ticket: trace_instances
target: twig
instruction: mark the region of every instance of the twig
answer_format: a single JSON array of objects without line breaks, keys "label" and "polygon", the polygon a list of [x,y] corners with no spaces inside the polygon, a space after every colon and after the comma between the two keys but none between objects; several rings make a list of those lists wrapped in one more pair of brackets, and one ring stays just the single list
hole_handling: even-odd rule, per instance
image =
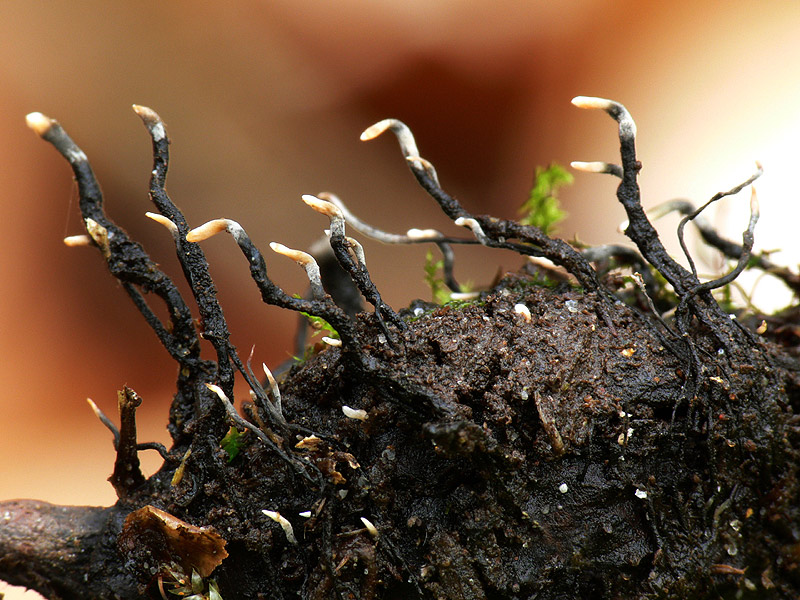
[{"label": "twig", "polygon": [[118,394],[118,404],[121,424],[118,442],[116,449],[117,453],[113,473],[109,480],[112,484],[119,499],[125,499],[136,489],[145,483],[145,479],[141,471],[138,456],[136,424],[135,415],[137,407],[141,405],[141,398],[131,389],[126,386]]}]

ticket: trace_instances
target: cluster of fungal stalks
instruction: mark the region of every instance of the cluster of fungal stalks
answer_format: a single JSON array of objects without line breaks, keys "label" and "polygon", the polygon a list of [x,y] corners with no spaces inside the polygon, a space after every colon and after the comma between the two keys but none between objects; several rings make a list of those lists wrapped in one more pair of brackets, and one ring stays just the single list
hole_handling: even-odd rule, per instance
[{"label": "cluster of fungal stalks", "polygon": [[[427,387],[398,379],[391,369],[365,350],[375,341],[365,336],[378,329],[388,345],[402,353],[408,322],[384,302],[367,269],[363,247],[346,233],[346,226],[388,244],[435,244],[442,252],[446,285],[455,293],[462,291],[453,274],[453,244],[477,244],[550,260],[571,275],[587,294],[594,294],[597,317],[615,334],[611,312],[617,297],[603,285],[593,264],[612,260],[633,266],[637,282],[656,320],[642,317],[642,322],[686,368],[684,396],[691,401],[706,367],[700,356],[709,348],[696,348],[689,329],[700,325],[710,332],[715,350],[727,356],[729,370],[751,349],[752,335],[720,309],[710,292],[729,283],[749,264],[778,274],[797,292],[800,282],[794,274],[752,254],[754,227],[758,217],[758,203],[753,192],[750,220],[740,245],[724,239],[698,217],[706,206],[753,183],[760,171],[736,188],[719,194],[697,210],[687,202],[672,203],[659,211],[676,210],[685,215],[678,232],[691,269],[684,268],[667,253],[641,205],[637,176],[641,166],[635,154],[636,125],[623,105],[606,99],[579,97],[572,101],[578,107],[605,110],[619,125],[621,164],[574,162],[577,170],[610,174],[621,180],[617,194],[629,218],[625,231],[639,250],[615,246],[579,250],[562,240],[549,237],[538,228],[486,215],[472,215],[442,188],[434,166],[420,155],[411,130],[399,120],[387,119],[368,128],[360,138],[368,141],[387,131],[394,132],[411,173],[454,223],[470,230],[471,237],[450,236],[432,229],[413,229],[403,234],[386,233],[359,220],[334,194],[304,195],[303,203],[329,219],[328,240],[334,258],[351,283],[372,306],[372,329],[356,326],[351,309],[332,298],[322,270],[311,254],[273,242],[270,249],[297,262],[305,270],[311,290],[307,297],[291,296],[269,278],[266,260],[239,223],[221,217],[192,229],[165,191],[169,142],[162,119],[149,107],[133,106],[152,137],[153,163],[149,193],[157,211],[146,215],[166,228],[173,237],[178,258],[200,314],[199,327],[177,286],[160,270],[143,249],[104,214],[102,194],[86,156],[56,121],[34,112],[27,116],[28,125],[66,158],[74,171],[87,235],[67,237],[66,244],[97,246],[111,271],[180,368],[177,393],[171,408],[169,429],[175,443],[171,452],[157,445],[136,443],[134,412],[140,401],[131,389],[120,393],[121,430],[92,405],[101,420],[113,431],[118,455],[112,480],[121,502],[134,500],[144,481],[138,466],[137,451],[155,447],[171,465],[179,462],[173,482],[191,453],[205,451],[193,437],[201,430],[222,438],[231,422],[237,429],[248,430],[301,481],[324,497],[334,472],[308,457],[310,450],[336,446],[322,434],[285,418],[279,387],[268,368],[263,384],[229,341],[228,329],[200,242],[222,231],[231,235],[243,254],[263,302],[324,319],[338,332],[339,340],[327,338],[326,343],[339,347],[344,367],[353,381],[371,382],[401,411],[421,420],[442,424],[463,422],[462,416]],[[697,224],[705,240],[738,263],[729,274],[711,281],[701,281],[683,240],[683,229],[690,220]],[[679,298],[672,322],[661,317],[666,307],[658,306],[658,288],[649,266],[654,267]],[[233,405],[235,372],[244,376],[252,402],[243,405],[243,417]],[[263,507],[263,514],[282,527],[289,544],[299,543],[290,523],[275,507]],[[565,450],[551,417],[539,411],[557,455]],[[155,294],[167,305],[169,322],[160,319],[147,303],[146,294]],[[211,343],[217,355],[213,362],[200,358],[201,338]],[[367,413],[360,408],[340,407],[346,417],[365,421]],[[367,534],[377,539],[380,527],[366,516],[360,517]],[[522,303],[513,308],[528,323],[532,312]],[[323,511],[324,501],[301,514],[309,519]],[[339,450],[338,459],[358,465]],[[478,426],[468,435],[482,436]],[[301,439],[294,447],[285,441]]]}]

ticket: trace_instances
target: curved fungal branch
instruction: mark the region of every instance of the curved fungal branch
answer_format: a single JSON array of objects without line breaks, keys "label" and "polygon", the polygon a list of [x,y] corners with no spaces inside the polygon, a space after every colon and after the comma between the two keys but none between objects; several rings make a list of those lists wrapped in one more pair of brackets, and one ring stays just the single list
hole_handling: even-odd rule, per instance
[{"label": "curved fungal branch", "polygon": [[[309,483],[318,484],[320,488],[324,486],[322,475],[311,463],[286,453],[261,429],[240,416],[230,400],[221,387],[207,382],[206,387],[220,400],[230,421],[238,428],[251,431],[263,443]],[[307,467],[313,469],[317,477],[312,477],[308,472]]]},{"label": "curved fungal branch", "polygon": [[[700,282],[695,277],[669,256],[656,231],[648,219],[641,205],[640,191],[637,180],[641,164],[637,159],[635,146],[636,126],[630,114],[622,104],[611,100],[593,97],[578,96],[572,100],[572,104],[580,108],[605,110],[618,123],[619,129],[620,150],[622,161],[622,180],[617,190],[617,195],[627,214],[628,225],[624,232],[638,247],[645,259],[657,269],[673,287],[678,294],[682,295]],[[617,169],[603,169],[599,168],[591,172],[611,173],[619,177]],[[588,163],[577,163],[582,166]]]},{"label": "curved fungal branch", "polygon": [[[696,226],[704,242],[718,250],[726,257],[738,261],[744,251],[743,245],[722,236],[702,215],[698,214],[691,222]],[[773,262],[764,254],[751,254],[749,265],[759,269],[779,279],[796,294],[800,294],[800,276],[784,266],[779,265]],[[648,213],[652,218],[656,219],[672,212],[677,212],[685,216],[695,213],[698,208],[688,200],[678,199],[663,203],[651,209]]]},{"label": "curved fungal branch", "polygon": [[[703,205],[690,213],[685,215],[678,226],[677,232],[680,245],[690,265],[693,275],[697,278],[697,272],[695,264],[687,248],[684,237],[684,231],[687,223],[694,220],[707,208],[713,203],[727,196],[735,195],[759,178],[763,172],[761,165],[757,162],[757,171],[750,178],[726,192],[720,192],[716,194]],[[753,204],[755,196],[751,196],[751,220],[754,213],[756,215],[755,219],[757,222],[758,216],[758,208],[753,212]],[[741,252],[736,258],[740,258],[742,254]],[[755,222],[751,224],[754,226]],[[752,238],[752,231],[750,235]]]},{"label": "curved fungal branch", "polygon": [[[190,311],[174,283],[154,263],[140,245],[132,241],[125,232],[107,217],[103,208],[103,196],[86,154],[75,144],[58,122],[39,113],[30,113],[26,118],[28,126],[42,138],[52,144],[69,163],[72,168],[78,187],[80,209],[92,244],[100,249],[113,276],[118,279],[170,355],[183,367],[192,370],[199,368],[199,340]],[[149,307],[139,288],[155,293],[166,304],[170,317],[170,326],[165,326]],[[88,240],[82,237],[78,239],[68,237],[68,245],[74,245],[75,240],[84,245]]]},{"label": "curved fungal branch", "polygon": [[185,240],[189,227],[183,214],[173,203],[166,191],[166,180],[169,164],[169,140],[162,120],[156,112],[145,106],[133,105],[133,109],[142,120],[152,138],[153,156],[153,167],[150,180],[150,198],[161,213],[173,226],[166,225],[172,231],[176,247],[176,255],[196,301],[203,326],[202,337],[210,341],[216,351],[218,370],[217,377],[222,388],[232,395],[234,380],[233,364],[237,364],[236,351],[229,341],[230,335],[224,315],[217,299],[216,288],[210,276],[208,263],[200,247]]},{"label": "curved fungal branch", "polygon": [[[484,215],[472,215],[454,198],[442,189],[437,178],[431,175],[435,172],[429,162],[420,158],[416,151],[416,144],[408,127],[395,119],[387,119],[368,128],[361,136],[361,140],[370,140],[390,129],[398,138],[403,154],[412,173],[423,188],[439,205],[445,214],[457,224],[469,227],[475,235],[478,242],[489,247],[507,249],[523,255],[545,257],[569,271],[588,292],[601,292],[601,297],[606,298],[607,294],[600,285],[595,271],[579,252],[562,240],[550,238],[537,227]],[[610,329],[614,329],[602,305],[598,305],[598,312]],[[517,239],[520,243],[508,241]]]},{"label": "curved fungal branch", "polygon": [[265,303],[324,318],[338,331],[345,343],[345,348],[359,345],[355,336],[355,330],[349,316],[326,294],[323,299],[308,300],[292,297],[271,281],[267,272],[266,264],[260,252],[250,239],[243,227],[235,221],[228,219],[215,219],[189,231],[185,239],[190,242],[199,242],[224,231],[231,235],[249,262],[251,276],[257,285]]},{"label": "curved fungal branch", "polygon": [[410,168],[423,169],[438,187],[439,183],[435,168],[431,163],[420,156],[414,136],[409,127],[400,120],[389,118],[374,124],[363,131],[360,137],[361,141],[369,141],[379,136],[387,130],[391,130],[395,135],[400,145],[402,153],[409,163]]},{"label": "curved fungal branch", "polygon": [[316,196],[333,203],[341,210],[346,222],[360,233],[366,236],[386,244],[411,244],[434,243],[439,249],[442,255],[444,280],[450,290],[457,293],[463,291],[453,275],[454,265],[454,253],[450,244],[472,244],[479,243],[474,239],[449,237],[435,229],[422,229],[414,228],[410,229],[404,234],[396,234],[384,231],[365,222],[352,213],[341,199],[333,193],[323,192]]},{"label": "curved fungal branch", "polygon": [[[719,348],[726,350],[725,354],[731,363],[736,360],[746,360],[747,350],[754,344],[752,336],[737,323],[733,323],[714,299],[710,291],[715,286],[737,276],[746,265],[747,259],[729,275],[707,285],[700,282],[695,272],[687,270],[670,257],[642,207],[637,179],[641,164],[637,159],[635,146],[636,126],[630,114],[622,104],[608,99],[578,96],[571,101],[579,108],[602,109],[618,122],[622,173],[622,180],[617,190],[617,195],[627,214],[629,220],[624,232],[638,247],[642,255],[671,285],[680,299],[675,316],[677,329],[685,340],[689,355],[689,365],[690,377],[685,388],[686,397],[691,398],[696,388],[699,376],[703,369],[697,350],[689,335],[692,315],[715,337]],[[757,209],[751,217],[751,224],[745,233],[745,242],[752,249],[752,227],[757,219]],[[615,169],[598,169],[602,172],[611,172]]]},{"label": "curved fungal branch", "polygon": [[715,289],[721,287],[730,283],[738,277],[748,264],[750,260],[754,241],[754,229],[760,215],[759,205],[755,188],[753,188],[751,193],[750,210],[750,218],[746,229],[742,235],[742,251],[735,267],[728,273],[720,278],[702,283],[692,289],[686,297],[682,299],[682,302],[702,291]]},{"label": "curved fungal branch", "polygon": [[430,162],[421,160],[412,131],[402,122],[396,119],[386,119],[367,128],[360,136],[361,141],[368,141],[374,139],[386,131],[391,130],[397,138],[402,152],[410,169],[420,184],[438,203],[447,216],[453,220],[461,217],[468,218],[472,216],[464,209],[458,201],[447,194],[441,187],[433,167]]},{"label": "curved fungal branch", "polygon": [[309,280],[313,298],[320,301],[326,297],[326,293],[323,287],[319,267],[314,258],[308,253],[289,248],[279,243],[271,242],[269,247],[276,253],[286,256],[294,261],[304,269]]},{"label": "curved fungal branch", "polygon": [[[372,281],[364,263],[363,250],[360,259],[358,255],[359,245],[352,244],[345,234],[345,218],[343,213],[335,204],[312,195],[302,195],[303,202],[314,210],[328,217],[330,221],[330,246],[338,262],[350,276],[363,296],[375,307],[375,315],[388,339],[392,339],[393,335],[386,325],[384,319],[388,320],[400,330],[405,330],[407,326],[397,314],[383,301],[377,288]],[[351,249],[357,255],[355,260],[351,254]]]}]

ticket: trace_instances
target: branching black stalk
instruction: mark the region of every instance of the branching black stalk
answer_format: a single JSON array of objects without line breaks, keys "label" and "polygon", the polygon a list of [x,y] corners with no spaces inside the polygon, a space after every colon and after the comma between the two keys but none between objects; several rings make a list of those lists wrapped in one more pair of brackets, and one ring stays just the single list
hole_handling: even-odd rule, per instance
[{"label": "branching black stalk", "polygon": [[641,164],[637,159],[635,146],[636,126],[627,109],[620,103],[600,98],[585,97],[581,96],[573,99],[572,103],[581,108],[602,109],[618,122],[619,128],[620,151],[622,160],[622,180],[617,191],[617,195],[627,214],[629,224],[624,233],[638,246],[644,258],[658,270],[673,287],[679,296],[699,283],[695,277],[669,256],[660,239],[657,232],[648,219],[641,205],[640,192],[637,180]]},{"label": "branching black stalk", "polygon": [[[307,461],[302,461],[298,457],[289,455],[277,446],[264,431],[241,417],[238,413],[228,397],[220,387],[213,384],[206,384],[206,387],[218,397],[222,404],[228,417],[235,426],[241,429],[251,431],[264,444],[269,448],[308,482],[323,487],[324,485],[322,474]],[[317,477],[309,476],[308,469],[312,469]]]},{"label": "branching black stalk", "polygon": [[165,188],[169,162],[169,140],[162,120],[152,109],[134,104],[133,109],[142,120],[151,136],[153,148],[153,168],[150,181],[150,197],[162,215],[172,222],[177,230],[174,236],[176,247],[176,254],[197,303],[203,328],[202,337],[209,340],[217,352],[218,379],[222,388],[229,394],[233,394],[234,372],[231,360],[236,351],[229,341],[229,333],[224,315],[216,297],[216,288],[209,274],[207,260],[199,246],[186,241],[185,237],[189,230],[185,217],[169,198]]},{"label": "branching black stalk", "polygon": [[[582,255],[563,240],[551,238],[536,227],[485,215],[473,216],[454,198],[442,189],[431,163],[419,157],[410,129],[403,123],[395,119],[386,119],[370,127],[362,133],[361,139],[367,141],[390,129],[397,137],[408,166],[420,185],[439,205],[445,214],[456,223],[470,227],[480,243],[489,247],[507,249],[527,256],[543,256],[566,269],[575,277],[587,292],[597,292],[604,300],[609,297],[598,281],[596,272]],[[613,332],[614,328],[601,302],[596,310]],[[509,243],[510,239],[516,239],[523,243]]]},{"label": "branching black stalk", "polygon": [[[720,251],[725,257],[737,260],[741,257],[743,250],[743,245],[726,238],[719,234],[708,221],[698,216],[691,221],[697,228],[704,242]],[[775,264],[763,254],[755,254],[750,257],[749,265],[757,268],[778,278],[796,294],[800,293],[800,276],[784,266]],[[673,211],[677,212],[685,216],[690,215],[696,211],[697,207],[688,200],[672,200],[659,205],[647,212],[655,218],[659,218]]]},{"label": "branching black stalk", "polygon": [[450,244],[475,244],[479,242],[475,239],[449,237],[434,229],[411,229],[405,234],[395,234],[384,231],[365,222],[352,213],[338,196],[324,191],[318,197],[333,203],[342,211],[346,222],[359,232],[371,238],[386,244],[412,244],[435,243],[442,254],[444,282],[452,292],[462,292],[461,286],[457,282],[454,276],[454,253]]},{"label": "branching black stalk", "polygon": [[362,294],[375,308],[375,315],[388,339],[392,339],[393,335],[386,325],[384,319],[388,320],[401,331],[406,329],[406,325],[398,315],[383,301],[377,288],[372,281],[363,259],[363,253],[359,260],[354,260],[349,250],[357,248],[345,235],[345,219],[343,214],[337,206],[330,202],[311,195],[304,195],[303,200],[307,205],[330,219],[330,244],[336,258],[342,267],[347,271]]},{"label": "branching black stalk", "polygon": [[[762,168],[759,164],[756,173],[742,183],[725,192],[720,192],[716,194],[704,204],[700,207],[686,215],[679,223],[677,231],[679,242],[692,271],[693,275],[697,278],[697,272],[695,264],[689,252],[685,242],[684,233],[685,227],[688,222],[693,221],[708,207],[713,203],[727,196],[735,195],[759,178],[763,172]],[[756,214],[756,222],[758,218],[758,211],[753,213],[751,204],[751,219],[753,214]],[[744,252],[741,246],[739,254],[736,258],[740,258]],[[752,226],[756,225],[753,221]],[[752,231],[750,236],[752,239]]]},{"label": "branching black stalk", "polygon": [[347,314],[327,296],[320,300],[307,300],[290,296],[270,280],[267,271],[266,264],[260,251],[252,242],[244,229],[235,221],[227,219],[216,219],[192,230],[186,235],[189,242],[198,242],[223,231],[229,232],[248,261],[251,275],[257,286],[265,303],[321,317],[334,327],[344,342],[344,349],[357,348],[359,344],[353,324]]},{"label": "branching black stalk", "polygon": [[[53,145],[70,163],[78,185],[80,210],[89,233],[95,245],[101,250],[110,271],[121,283],[171,356],[183,367],[196,368],[200,351],[198,338],[190,311],[173,282],[152,261],[139,244],[130,240],[127,233],[107,218],[103,209],[103,196],[86,155],[71,139],[58,122],[39,113],[32,113],[27,116],[27,123],[38,135]],[[167,306],[171,322],[169,327],[164,326],[149,308],[135,286],[158,295]]]},{"label": "branching black stalk", "polygon": [[[573,99],[572,103],[580,108],[601,109],[608,113],[619,125],[620,152],[622,161],[622,180],[617,191],[617,195],[628,216],[628,224],[624,232],[637,246],[646,260],[655,267],[671,285],[681,300],[675,318],[677,329],[685,339],[690,355],[690,379],[686,390],[688,396],[692,396],[702,367],[689,333],[692,316],[705,326],[716,339],[719,347],[729,350],[728,357],[733,362],[732,354],[737,347],[750,347],[751,339],[737,324],[733,324],[711,295],[710,289],[702,286],[695,273],[688,271],[670,257],[642,207],[637,179],[641,164],[637,159],[635,146],[636,126],[630,114],[622,104],[607,99],[581,96]],[[595,171],[617,174],[615,169],[599,169]]]},{"label": "branching black stalk", "polygon": [[727,274],[719,278],[701,284],[692,289],[686,297],[682,298],[681,302],[684,302],[698,293],[707,290],[712,290],[728,284],[735,280],[747,266],[750,260],[754,241],[754,229],[760,215],[757,196],[754,188],[751,195],[751,202],[750,207],[751,213],[747,228],[742,235],[743,240],[741,253],[736,266]]}]

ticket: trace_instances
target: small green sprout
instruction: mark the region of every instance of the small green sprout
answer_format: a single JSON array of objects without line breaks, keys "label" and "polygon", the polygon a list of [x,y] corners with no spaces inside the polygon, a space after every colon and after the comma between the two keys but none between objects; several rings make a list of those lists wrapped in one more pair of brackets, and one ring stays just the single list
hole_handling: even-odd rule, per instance
[{"label": "small green sprout", "polygon": [[559,187],[573,183],[573,176],[561,166],[552,162],[547,168],[540,167],[536,168],[534,183],[527,200],[520,209],[522,216],[520,220],[522,224],[536,226],[548,235],[554,231],[555,225],[566,217],[566,213],[560,209],[557,196]]},{"label": "small green sprout", "polygon": [[221,447],[225,450],[228,455],[228,463],[232,462],[239,453],[245,442],[245,434],[239,431],[234,427],[230,427],[229,431],[223,438],[220,443]]},{"label": "small green sprout", "polygon": [[426,254],[426,260],[424,268],[425,276],[425,281],[431,289],[432,296],[432,300],[438,304],[443,304],[449,301],[451,297],[450,292],[444,282],[442,271],[444,264],[444,260],[434,260],[432,251],[428,250]]},{"label": "small green sprout", "polygon": [[327,337],[335,339],[339,339],[339,333],[323,318],[318,316],[314,316],[307,313],[302,313],[308,320],[311,327],[314,331],[311,336],[315,336],[322,332],[326,338]]},{"label": "small green sprout", "polygon": [[167,569],[174,581],[169,582],[165,582],[163,576],[159,576],[159,580],[158,585],[161,597],[165,600],[171,600],[166,594],[166,591],[182,600],[223,600],[219,590],[218,585],[215,580],[210,578],[204,579],[197,571],[193,569],[190,577],[185,576],[180,568],[176,567]]},{"label": "small green sprout", "polygon": [[[322,332],[327,337],[335,339],[339,339],[339,334],[324,318],[300,311],[301,313],[308,321],[310,326],[314,331],[312,337]],[[298,294],[294,294],[293,297],[299,299],[302,297]]]}]

